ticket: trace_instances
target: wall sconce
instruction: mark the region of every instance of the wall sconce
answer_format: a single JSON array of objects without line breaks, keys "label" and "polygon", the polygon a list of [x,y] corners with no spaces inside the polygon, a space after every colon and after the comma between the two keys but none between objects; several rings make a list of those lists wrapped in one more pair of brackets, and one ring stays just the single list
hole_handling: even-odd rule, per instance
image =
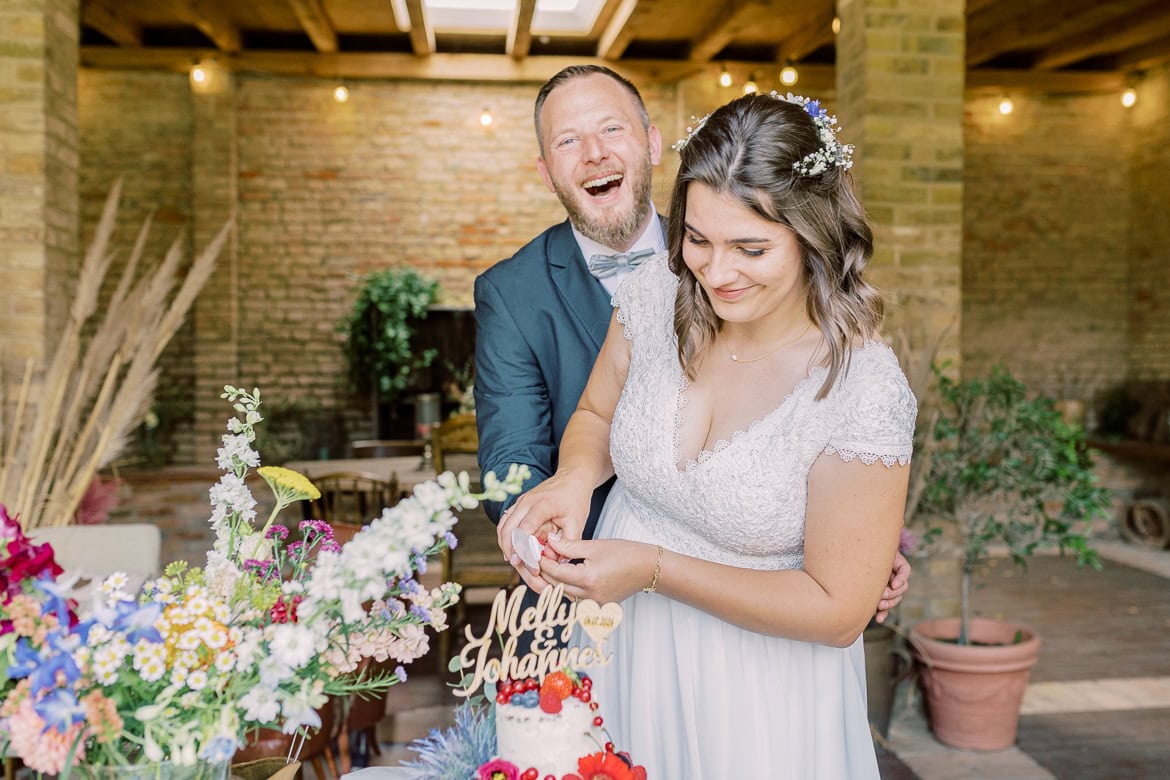
[{"label": "wall sconce", "polygon": [[1007,97],[1004,97],[999,104],[999,110],[1002,115],[1010,115],[1014,109],[1014,105],[1011,99]]},{"label": "wall sconce", "polygon": [[746,95],[757,93],[759,89],[754,77],[754,72],[745,83],[743,87],[743,93]]},{"label": "wall sconce", "polygon": [[1137,97],[1136,90],[1132,88],[1128,88],[1122,93],[1121,102],[1124,107],[1129,108],[1133,107],[1137,101]]},{"label": "wall sconce", "polygon": [[789,62],[780,72],[780,80],[783,85],[788,86],[792,86],[796,84],[799,78],[799,74],[796,68]]},{"label": "wall sconce", "polygon": [[733,82],[732,77],[724,64],[719,77],[719,83],[721,87],[730,87]]},{"label": "wall sconce", "polygon": [[479,118],[479,122],[483,127],[487,127],[491,126],[494,120],[493,116],[489,108],[485,107],[481,113]]},{"label": "wall sconce", "polygon": [[333,91],[333,96],[336,102],[341,103],[347,102],[350,96],[348,88],[343,84],[336,87]]}]

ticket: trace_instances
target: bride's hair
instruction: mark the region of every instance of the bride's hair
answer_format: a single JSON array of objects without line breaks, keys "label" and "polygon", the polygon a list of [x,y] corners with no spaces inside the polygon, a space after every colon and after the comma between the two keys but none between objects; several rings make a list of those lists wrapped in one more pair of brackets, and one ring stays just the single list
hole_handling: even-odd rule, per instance
[{"label": "bride's hair", "polygon": [[884,308],[879,292],[862,277],[873,250],[872,232],[845,167],[832,165],[813,175],[799,173],[793,168],[824,147],[817,125],[801,105],[768,95],[749,95],[735,100],[713,112],[682,144],[679,171],[673,188],[667,235],[670,268],[680,279],[675,305],[674,327],[678,338],[678,357],[685,374],[693,380],[699,356],[712,343],[722,324],[694,275],[683,261],[688,184],[700,182],[718,193],[728,194],[764,219],[787,226],[796,234],[802,254],[803,274],[808,290],[807,315],[822,333],[828,349],[828,374],[816,397],[823,399],[839,376],[848,370],[851,347],[857,340],[876,336]]}]

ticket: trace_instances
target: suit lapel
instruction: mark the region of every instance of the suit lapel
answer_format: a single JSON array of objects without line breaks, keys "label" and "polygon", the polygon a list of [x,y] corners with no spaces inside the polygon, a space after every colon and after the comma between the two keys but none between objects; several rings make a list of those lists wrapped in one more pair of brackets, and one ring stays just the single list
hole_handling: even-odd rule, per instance
[{"label": "suit lapel", "polygon": [[610,297],[602,285],[589,273],[568,221],[567,220],[550,233],[547,248],[550,270],[555,287],[565,306],[583,331],[587,333],[598,350],[606,335],[611,315]]}]

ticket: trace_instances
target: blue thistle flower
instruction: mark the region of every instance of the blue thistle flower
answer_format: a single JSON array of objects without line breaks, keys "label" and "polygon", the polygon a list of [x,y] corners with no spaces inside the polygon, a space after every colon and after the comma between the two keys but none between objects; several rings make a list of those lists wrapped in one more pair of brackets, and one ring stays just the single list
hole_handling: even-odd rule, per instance
[{"label": "blue thistle flower", "polygon": [[418,757],[404,765],[420,771],[420,780],[464,780],[475,776],[477,768],[492,758],[496,751],[495,714],[493,707],[476,707],[466,700],[455,711],[455,724],[444,732],[433,728],[428,736],[412,743],[409,747]]}]

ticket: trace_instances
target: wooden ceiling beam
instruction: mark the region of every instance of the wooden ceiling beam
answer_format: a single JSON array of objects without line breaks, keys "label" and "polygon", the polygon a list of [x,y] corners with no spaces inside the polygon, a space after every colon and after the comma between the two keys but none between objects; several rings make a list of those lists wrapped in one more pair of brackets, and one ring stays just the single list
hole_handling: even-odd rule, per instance
[{"label": "wooden ceiling beam", "polygon": [[1113,59],[1113,65],[1119,69],[1125,71],[1149,69],[1161,66],[1170,62],[1170,36],[1166,36],[1129,50]]},{"label": "wooden ceiling beam", "polygon": [[728,0],[718,5],[716,14],[705,27],[707,33],[692,43],[689,56],[692,61],[709,61],[729,44],[739,33],[743,24],[744,11],[754,5],[754,0]]},{"label": "wooden ceiling beam", "polygon": [[1065,0],[1062,4],[1054,6],[1048,3],[1031,7],[1006,4],[1002,7],[1018,11],[1010,18],[998,17],[990,27],[986,14],[975,17],[967,28],[966,55],[968,65],[979,65],[1005,52],[1037,48],[1056,38],[1079,34],[1088,31],[1098,31],[1126,10],[1124,4],[1103,3],[1098,0]]},{"label": "wooden ceiling beam", "polygon": [[336,31],[320,0],[288,0],[290,6],[297,17],[301,25],[317,50],[324,53],[332,53],[338,51],[338,40]]},{"label": "wooden ceiling beam", "polygon": [[832,29],[832,24],[836,14],[835,2],[826,3],[807,23],[798,25],[794,33],[781,40],[776,52],[777,61],[784,64],[790,61],[796,62],[824,46],[833,42],[836,37]]},{"label": "wooden ceiling beam", "polygon": [[1061,40],[1057,43],[1040,51],[1032,63],[1034,67],[1041,70],[1051,70],[1095,56],[1135,48],[1170,35],[1170,5],[1162,1],[1157,6],[1141,8],[1125,17],[1112,21],[1107,28],[1094,28]]},{"label": "wooden ceiling beam", "polygon": [[413,52],[418,57],[427,57],[434,54],[436,50],[434,31],[428,20],[422,0],[404,0],[407,10],[410,22],[409,36]]},{"label": "wooden ceiling beam", "polygon": [[231,20],[216,0],[154,0],[156,7],[168,9],[174,16],[186,20],[202,32],[221,52],[234,53],[242,49],[242,36],[240,30]]},{"label": "wooden ceiling beam", "polygon": [[633,38],[633,31],[630,22],[640,0],[621,0],[619,5],[599,39],[596,56],[604,60],[616,60],[621,57]]},{"label": "wooden ceiling beam", "polygon": [[990,92],[1001,93],[1005,91],[1053,94],[1108,92],[1124,89],[1126,85],[1126,74],[1120,71],[1034,71],[983,69],[968,69],[966,79],[966,92]]},{"label": "wooden ceiling beam", "polygon": [[537,0],[518,0],[507,36],[505,49],[507,54],[515,59],[522,59],[528,55],[532,41],[531,25]]},{"label": "wooden ceiling beam", "polygon": [[123,9],[119,9],[106,0],[87,0],[82,7],[82,23],[95,30],[119,45],[137,47],[143,45],[143,32],[140,24],[126,15]]}]

